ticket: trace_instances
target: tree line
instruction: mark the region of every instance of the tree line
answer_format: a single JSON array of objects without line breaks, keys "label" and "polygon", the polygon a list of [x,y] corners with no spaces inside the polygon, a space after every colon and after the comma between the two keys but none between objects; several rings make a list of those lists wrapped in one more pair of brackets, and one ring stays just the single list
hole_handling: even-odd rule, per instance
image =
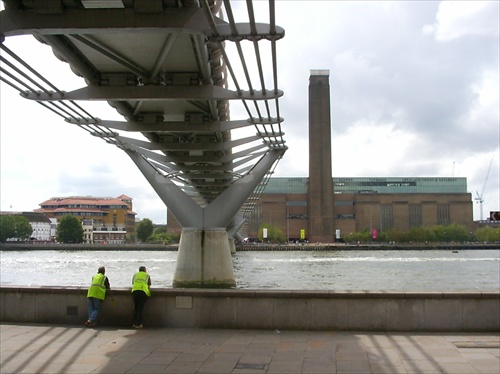
[{"label": "tree line", "polygon": [[[347,234],[342,238],[344,242],[349,243],[391,242],[406,243],[447,242],[482,242],[493,243],[500,242],[500,227],[495,227],[485,226],[477,229],[473,232],[469,231],[466,226],[455,224],[445,225],[423,226],[412,228],[409,232],[392,229],[385,230],[377,233],[377,238],[373,239],[371,230],[367,229],[352,233]],[[265,223],[260,226],[258,233],[258,240],[262,242],[279,243],[286,243],[287,239],[285,233],[278,226]],[[264,238],[264,232],[266,232],[266,236]]]},{"label": "tree line", "polygon": [[358,232],[346,234],[343,238],[345,242],[349,243],[390,242],[407,243],[466,242],[483,242],[494,243],[500,241],[500,227],[493,227],[487,226],[476,229],[474,232],[470,232],[466,226],[455,224],[445,225],[423,226],[412,228],[408,232],[392,229],[386,230],[378,233],[376,239],[373,239],[371,230],[366,229]]},{"label": "tree line", "polygon": [[[410,243],[443,242],[484,242],[491,243],[500,242],[500,227],[485,226],[477,229],[473,232],[468,231],[466,226],[454,224],[446,225],[423,226],[412,228],[409,232],[392,229],[382,231],[377,233],[377,239],[372,238],[372,232],[367,229],[347,234],[343,238],[344,242],[351,243],[387,242]],[[146,218],[138,222],[135,229],[137,238],[141,243],[158,244],[170,244],[179,242],[179,234],[168,233],[165,226],[155,226],[150,219]],[[0,220],[0,241],[4,242],[9,239],[28,240],[33,232],[32,226],[26,217],[17,215],[1,215]],[[71,215],[65,215],[59,221],[56,232],[56,241],[63,243],[84,243],[84,230],[79,219]],[[287,239],[285,233],[278,226],[264,223],[260,227],[258,233],[258,240],[274,243],[286,243]]]},{"label": "tree line", "polygon": [[140,221],[136,226],[136,234],[137,238],[140,242],[152,244],[166,244],[179,243],[180,235],[167,232],[166,226],[158,226],[156,227],[150,219],[146,218]]},{"label": "tree line", "polygon": [[[0,242],[4,242],[10,239],[20,241],[29,240],[33,230],[31,225],[26,217],[17,215],[2,215],[0,218]],[[155,226],[150,219],[145,218],[136,224],[136,235],[138,240],[143,243],[156,244],[170,244],[179,242],[179,234],[168,233],[165,226]],[[81,221],[73,215],[64,215],[58,222],[55,240],[61,243],[84,243],[84,230]],[[130,243],[130,238],[127,239]]]}]

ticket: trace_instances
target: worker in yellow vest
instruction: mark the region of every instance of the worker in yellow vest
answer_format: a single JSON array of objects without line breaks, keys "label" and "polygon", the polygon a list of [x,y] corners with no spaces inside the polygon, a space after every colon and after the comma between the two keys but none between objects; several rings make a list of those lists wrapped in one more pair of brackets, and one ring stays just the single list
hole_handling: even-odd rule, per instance
[{"label": "worker in yellow vest", "polygon": [[106,295],[106,291],[110,289],[110,285],[109,280],[107,276],[105,276],[105,266],[98,267],[98,273],[93,277],[87,294],[88,306],[88,319],[85,324],[88,327],[95,327],[97,319],[102,301],[104,300]]},{"label": "worker in yellow vest", "polygon": [[133,276],[132,281],[132,293],[134,304],[134,309],[133,328],[139,329],[143,328],[142,321],[142,315],[145,304],[147,300],[151,295],[150,287],[151,285],[151,279],[149,275],[145,266],[140,266],[138,272]]}]

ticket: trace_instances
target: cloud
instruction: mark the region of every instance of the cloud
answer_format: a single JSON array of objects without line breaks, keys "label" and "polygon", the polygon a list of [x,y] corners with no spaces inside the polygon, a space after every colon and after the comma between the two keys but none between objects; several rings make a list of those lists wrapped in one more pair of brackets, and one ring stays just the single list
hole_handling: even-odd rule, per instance
[{"label": "cloud", "polygon": [[498,37],[499,33],[498,23],[499,5],[499,1],[444,1],[440,3],[438,12],[436,16],[436,22],[432,24],[428,24],[423,27],[423,34],[431,34],[435,36],[436,40],[443,42],[451,41],[458,38],[475,36]]}]

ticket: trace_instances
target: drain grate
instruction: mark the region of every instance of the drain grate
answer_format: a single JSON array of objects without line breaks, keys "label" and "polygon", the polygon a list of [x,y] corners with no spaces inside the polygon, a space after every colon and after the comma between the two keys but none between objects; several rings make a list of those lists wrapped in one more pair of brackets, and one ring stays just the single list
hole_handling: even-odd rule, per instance
[{"label": "drain grate", "polygon": [[454,345],[458,348],[500,348],[500,342],[490,341],[462,341],[460,342],[453,342]]},{"label": "drain grate", "polygon": [[243,363],[238,363],[235,368],[238,369],[251,369],[264,370],[266,365],[265,364],[261,364]]}]

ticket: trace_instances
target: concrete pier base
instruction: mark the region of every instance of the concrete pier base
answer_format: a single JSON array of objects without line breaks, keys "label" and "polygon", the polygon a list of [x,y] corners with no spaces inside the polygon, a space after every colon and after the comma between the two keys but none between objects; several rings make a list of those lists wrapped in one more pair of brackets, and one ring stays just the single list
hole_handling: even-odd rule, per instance
[{"label": "concrete pier base", "polygon": [[236,286],[231,255],[231,251],[226,230],[222,228],[198,229],[200,228],[184,228],[181,235],[178,251],[177,263],[173,281],[173,288],[230,288]]}]

